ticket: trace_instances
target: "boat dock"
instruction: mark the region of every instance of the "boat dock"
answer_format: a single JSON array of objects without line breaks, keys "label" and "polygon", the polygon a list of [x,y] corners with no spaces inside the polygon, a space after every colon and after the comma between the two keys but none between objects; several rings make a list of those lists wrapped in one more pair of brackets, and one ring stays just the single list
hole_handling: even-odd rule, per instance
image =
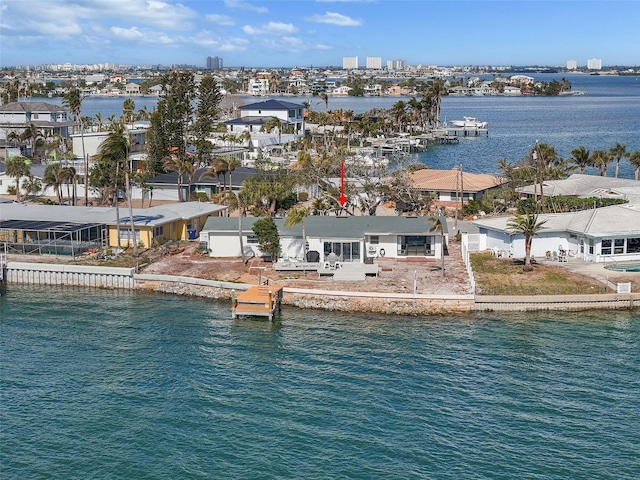
[{"label": "boat dock", "polygon": [[275,316],[281,315],[281,309],[283,293],[283,287],[276,284],[269,284],[267,285],[254,286],[236,296],[234,290],[232,293],[232,318],[252,316],[261,317],[267,317],[271,322]]},{"label": "boat dock", "polygon": [[468,137],[466,136],[488,136],[489,132],[489,127],[463,126],[449,126],[443,129],[447,131],[447,136],[459,137],[460,136]]}]

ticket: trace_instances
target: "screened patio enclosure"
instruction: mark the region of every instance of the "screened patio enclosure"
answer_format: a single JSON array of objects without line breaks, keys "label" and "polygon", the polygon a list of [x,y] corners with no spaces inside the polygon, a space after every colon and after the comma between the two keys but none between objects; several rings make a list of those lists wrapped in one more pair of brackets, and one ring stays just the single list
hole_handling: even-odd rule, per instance
[{"label": "screened patio enclosure", "polygon": [[91,224],[87,223],[79,224],[67,222],[51,221],[16,220],[8,220],[0,222],[0,243],[6,244],[7,254],[41,254],[68,255],[74,257],[92,249],[99,249],[107,246],[107,227],[103,224]]}]

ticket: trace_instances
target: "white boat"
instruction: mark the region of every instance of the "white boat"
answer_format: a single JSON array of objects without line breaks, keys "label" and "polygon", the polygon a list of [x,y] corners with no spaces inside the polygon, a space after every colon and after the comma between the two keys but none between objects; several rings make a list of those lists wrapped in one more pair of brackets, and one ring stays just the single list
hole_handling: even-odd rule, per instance
[{"label": "white boat", "polygon": [[454,120],[450,121],[450,124],[455,127],[466,128],[488,128],[488,122],[484,122],[478,121],[476,117],[469,117],[465,116],[462,120]]}]

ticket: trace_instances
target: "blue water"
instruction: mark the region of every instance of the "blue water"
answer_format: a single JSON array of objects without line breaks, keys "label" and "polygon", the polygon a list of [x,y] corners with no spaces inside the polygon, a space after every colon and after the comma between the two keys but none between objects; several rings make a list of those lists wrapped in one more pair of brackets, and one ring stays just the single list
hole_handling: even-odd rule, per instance
[{"label": "blue water", "polygon": [[200,299],[113,291],[9,286],[0,299],[0,477],[8,479],[222,479],[373,479],[516,479],[640,479],[640,312],[478,315],[425,318],[404,318],[305,311],[285,307],[282,321],[275,323],[230,319],[229,305]]},{"label": "blue water", "polygon": [[[595,76],[579,74],[566,75],[556,74],[534,74],[535,80],[546,81],[567,77],[572,83],[573,89],[587,92],[586,96],[554,97],[444,97],[442,103],[442,120],[452,121],[469,115],[490,123],[490,137],[465,138],[457,145],[436,146],[415,158],[433,169],[446,169],[461,165],[465,171],[477,173],[498,173],[497,160],[504,158],[511,162],[519,162],[537,142],[553,145],[563,158],[569,158],[572,150],[582,145],[592,151],[598,149],[608,150],[618,142],[626,145],[629,152],[640,150],[640,76]],[[390,97],[331,97],[328,108],[350,110],[360,113],[376,108],[389,108],[396,102],[408,98]],[[112,115],[121,116],[124,98],[89,97],[83,101],[83,115],[92,116],[99,112],[105,119]],[[288,101],[300,102],[310,101],[314,109],[321,111],[325,109],[324,102],[314,97],[286,97]],[[157,99],[152,97],[136,97],[136,110],[146,106],[150,112],[155,107]],[[627,159],[621,162],[619,176],[623,178],[633,178],[633,169]],[[264,100],[264,97],[244,97],[245,104]],[[611,163],[607,175],[613,176],[615,168]],[[589,169],[585,173],[597,174],[595,170]],[[58,103],[61,99],[49,99]]]}]

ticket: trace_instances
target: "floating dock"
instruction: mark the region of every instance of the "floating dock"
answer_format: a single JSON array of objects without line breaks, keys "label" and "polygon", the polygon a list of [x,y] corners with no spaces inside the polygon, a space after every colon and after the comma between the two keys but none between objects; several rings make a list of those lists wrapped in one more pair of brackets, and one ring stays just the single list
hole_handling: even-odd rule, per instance
[{"label": "floating dock", "polygon": [[232,318],[255,316],[256,317],[267,317],[271,322],[275,316],[281,315],[281,309],[283,293],[283,286],[275,284],[254,286],[236,296],[235,291],[232,292]]}]

